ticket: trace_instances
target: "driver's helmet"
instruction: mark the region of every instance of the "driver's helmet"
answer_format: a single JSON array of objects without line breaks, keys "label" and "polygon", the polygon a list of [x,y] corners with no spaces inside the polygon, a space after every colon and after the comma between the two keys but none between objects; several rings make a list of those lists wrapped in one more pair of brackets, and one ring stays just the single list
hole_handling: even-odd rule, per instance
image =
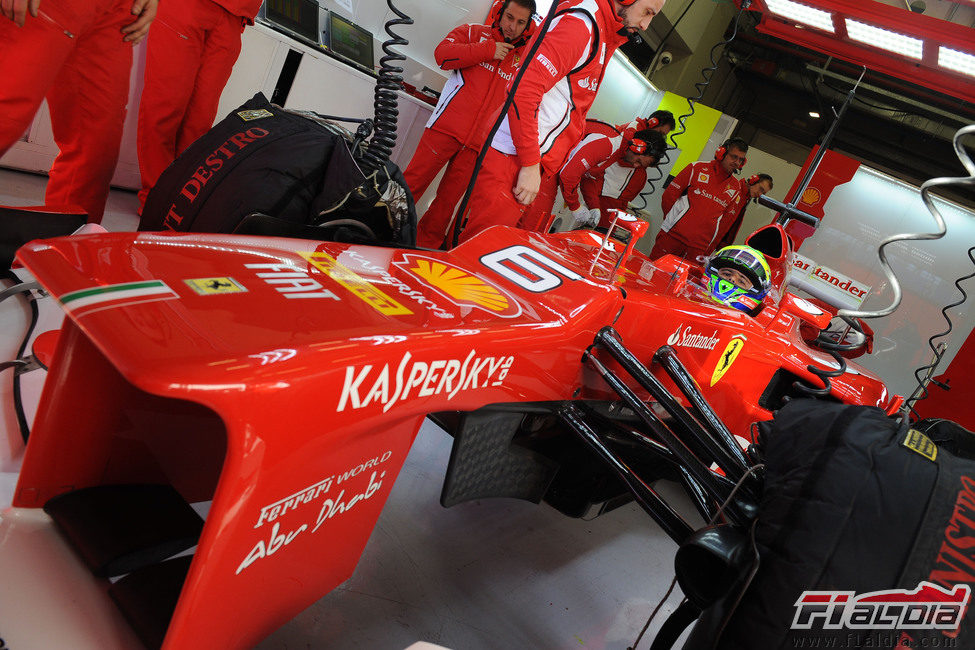
[{"label": "driver's helmet", "polygon": [[716,301],[743,311],[750,312],[758,306],[770,289],[770,269],[762,253],[751,247],[743,245],[732,245],[720,249],[706,260],[705,274],[709,296]]}]

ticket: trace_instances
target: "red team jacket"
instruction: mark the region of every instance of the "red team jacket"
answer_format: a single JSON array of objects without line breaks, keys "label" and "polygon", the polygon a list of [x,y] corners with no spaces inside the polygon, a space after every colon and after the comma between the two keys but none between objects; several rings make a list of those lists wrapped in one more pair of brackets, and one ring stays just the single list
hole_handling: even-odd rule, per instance
[{"label": "red team jacket", "polygon": [[441,98],[425,127],[451,135],[469,148],[480,150],[505,99],[506,88],[521,62],[522,48],[514,48],[503,61],[487,60],[494,54],[496,41],[504,41],[501,31],[488,25],[471,24],[460,26],[451,31],[434,51],[437,63],[443,69],[452,71],[441,93]]},{"label": "red team jacket", "polygon": [[613,137],[614,135],[621,134],[627,139],[632,138],[636,131],[647,129],[649,122],[645,118],[637,117],[634,121],[624,124],[613,125],[598,119],[587,119],[585,126],[585,134],[597,133]]},{"label": "red team jacket", "polygon": [[646,169],[626,166],[617,161],[607,167],[601,175],[593,176],[587,175],[583,177],[580,188],[587,205],[591,207],[598,207],[603,211],[613,208],[624,210],[646,186],[648,177]]},{"label": "red team jacket", "polygon": [[233,15],[241,17],[247,25],[253,25],[255,17],[259,10],[263,0],[212,0]]},{"label": "red team jacket", "polygon": [[[610,57],[627,38],[616,33],[622,28],[622,22],[615,14],[611,0],[563,0],[558,6],[550,27],[534,58],[520,81],[515,100],[492,142],[492,147],[506,154],[517,154],[521,167],[540,163],[549,174],[557,173],[570,151],[580,140],[585,129],[585,117],[594,100]],[[537,129],[534,120],[526,119],[537,115]],[[533,46],[531,41],[526,47],[526,52]]]},{"label": "red team jacket", "polygon": [[[580,187],[586,205],[591,208],[599,207],[603,211],[613,208],[624,209],[646,186],[648,175],[646,169],[624,166],[617,161],[605,167],[600,173],[583,175]],[[586,139],[593,134],[600,134],[611,138],[621,135],[624,145],[639,130],[646,129],[649,123],[645,118],[638,118],[630,123],[614,125],[598,120],[586,119]]]},{"label": "red team jacket", "polygon": [[[744,202],[740,181],[735,177],[726,175],[719,160],[697,162],[686,166],[667,187],[662,195],[661,206],[665,216],[660,229],[681,241],[691,248],[709,251],[715,243],[720,241],[735,219]],[[686,196],[687,210],[682,212],[678,200]]]},{"label": "red team jacket", "polygon": [[[580,208],[578,193],[580,185],[586,180],[591,180],[601,187],[603,183],[603,175],[608,169],[622,159],[624,152],[624,136],[617,134],[614,138],[594,133],[585,136],[570,153],[559,173],[559,182],[566,205],[571,211]],[[584,190],[584,198],[588,208],[600,208],[599,196],[602,192],[588,193]]]}]

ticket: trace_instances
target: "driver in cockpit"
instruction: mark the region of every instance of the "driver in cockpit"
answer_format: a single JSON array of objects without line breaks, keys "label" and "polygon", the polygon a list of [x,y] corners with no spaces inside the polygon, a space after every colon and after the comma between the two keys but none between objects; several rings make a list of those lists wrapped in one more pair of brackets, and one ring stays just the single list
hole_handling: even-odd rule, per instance
[{"label": "driver in cockpit", "polygon": [[704,270],[704,279],[709,296],[712,300],[745,312],[754,314],[771,287],[769,267],[763,254],[754,248],[743,245],[731,245],[718,250],[706,260]]}]

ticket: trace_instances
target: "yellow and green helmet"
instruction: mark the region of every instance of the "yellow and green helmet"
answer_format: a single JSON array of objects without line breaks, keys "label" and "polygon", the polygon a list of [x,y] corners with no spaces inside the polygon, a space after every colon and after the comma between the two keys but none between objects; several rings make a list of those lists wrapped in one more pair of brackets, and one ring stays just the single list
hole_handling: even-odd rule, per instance
[{"label": "yellow and green helmet", "polygon": [[[743,245],[733,245],[722,248],[709,257],[705,265],[705,274],[710,297],[714,300],[743,311],[750,311],[757,307],[768,292],[771,286],[770,279],[771,272],[763,254],[754,248]],[[750,289],[743,288],[729,280],[720,277],[717,272],[723,268],[731,268],[741,273],[751,281],[752,285]]]}]

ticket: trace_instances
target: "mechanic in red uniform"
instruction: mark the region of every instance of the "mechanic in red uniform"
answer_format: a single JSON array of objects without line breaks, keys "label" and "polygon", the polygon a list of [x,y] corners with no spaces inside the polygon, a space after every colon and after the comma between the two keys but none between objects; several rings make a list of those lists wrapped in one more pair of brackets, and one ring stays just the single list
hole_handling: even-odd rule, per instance
[{"label": "mechanic in red uniform", "polygon": [[630,133],[640,130],[653,130],[666,136],[676,127],[676,121],[672,112],[665,110],[657,110],[646,118],[637,117],[634,121],[625,124],[613,125],[598,119],[586,119],[585,134],[598,133],[612,137],[618,133],[626,136]]},{"label": "mechanic in red uniform", "polygon": [[[595,119],[586,119],[586,135],[597,133],[612,136],[616,134],[631,135],[638,130],[648,129],[659,133],[664,136],[666,145],[666,136],[677,126],[673,113],[667,110],[657,110],[646,118],[637,117],[634,121],[624,124],[614,125]],[[632,187],[632,183],[638,182],[640,178],[629,178],[624,170],[617,169],[609,172],[607,176],[611,181],[609,185],[603,185],[606,192],[600,202],[600,208],[605,211],[611,208],[625,209],[627,205],[643,194],[642,187],[624,202],[619,201],[616,190],[618,186],[612,182],[614,178],[619,182],[628,181],[627,186]],[[595,197],[599,196],[604,190],[593,190],[591,182],[584,178],[581,187],[585,198],[589,193]],[[605,213],[599,215],[598,226],[607,228],[611,220],[603,219]],[[664,151],[652,166],[656,168],[663,160]],[[646,198],[642,197],[644,208],[646,205]],[[624,193],[620,189],[619,196]],[[659,175],[654,180],[659,180]],[[589,217],[593,217],[591,211]]]},{"label": "mechanic in red uniform", "polygon": [[[484,158],[471,199],[468,221],[461,238],[465,240],[492,225],[518,226],[524,208],[539,197],[544,201],[550,200],[557,188],[557,175],[571,149],[578,143],[584,131],[585,117],[594,100],[610,57],[625,40],[627,35],[648,27],[651,20],[662,8],[665,0],[563,0],[557,6],[547,33],[536,35],[528,46],[529,51],[535,39],[543,39],[514,92],[514,99]],[[522,222],[522,227],[534,228],[539,225]]]},{"label": "mechanic in red uniform", "polygon": [[83,208],[93,224],[101,221],[119,153],[128,96],[133,46],[144,38],[156,13],[158,0],[2,0],[0,23],[0,155],[6,152],[26,131],[43,99],[48,99],[54,140],[60,151],[49,172],[45,201],[48,206]]},{"label": "mechanic in red uniform", "polygon": [[718,148],[713,160],[696,162],[686,166],[665,189],[661,201],[664,219],[650,256],[656,258],[667,253],[689,258],[710,255],[731,225],[745,201],[740,182],[735,176],[745,164],[748,144],[740,138],[731,138]]},{"label": "mechanic in red uniform", "polygon": [[[611,137],[595,133],[588,134],[572,151],[559,174],[559,183],[566,205],[572,212],[575,227],[609,227],[614,217],[607,211],[613,208],[625,210],[630,202],[646,185],[647,177],[646,168],[657,164],[666,149],[664,136],[653,130],[634,131],[629,139],[621,134]],[[580,202],[578,194],[581,188],[584,203]]]},{"label": "mechanic in red uniform", "polygon": [[768,173],[757,173],[746,179],[742,179],[742,190],[745,200],[735,219],[716,246],[719,249],[733,244],[741,227],[747,207],[750,202],[757,202],[758,198],[773,189],[773,179]]},{"label": "mechanic in red uniform", "polygon": [[442,167],[448,165],[437,189],[437,195],[418,223],[417,245],[439,249],[447,233],[456,204],[466,190],[479,152],[505,99],[507,82],[512,79],[521,61],[524,46],[530,36],[535,0],[505,0],[496,6],[492,25],[469,24],[460,26],[451,31],[433,52],[441,69],[452,71],[404,175],[415,202],[420,198]]},{"label": "mechanic in red uniform", "polygon": [[[599,173],[581,177],[586,204],[592,208],[570,206],[575,220],[574,227],[594,227],[599,224],[600,194],[602,190],[603,172],[607,172],[607,167],[613,166],[609,173],[610,183],[606,186],[608,198],[619,199],[621,192],[628,195],[626,201],[611,201],[605,209],[612,207],[622,209],[637,195],[646,183],[645,165],[615,164],[617,160],[608,160],[609,151],[604,148],[598,153],[591,148],[584,153],[580,163],[593,165],[598,159],[606,163]],[[615,126],[599,120],[586,119],[583,139],[592,134],[605,136],[612,139],[622,135],[625,143],[631,141],[638,130],[650,130],[665,135],[673,128],[674,120],[670,111],[658,111],[648,118],[637,118],[632,122]],[[539,231],[547,230],[552,218],[555,197],[554,193],[537,198],[524,210],[520,225],[525,228]],[[666,149],[666,141],[652,138],[644,142],[651,144],[653,160],[650,164],[656,166]],[[560,179],[565,174],[574,175],[573,170],[566,171],[567,161],[559,173]],[[669,125],[653,116],[658,114],[663,119],[667,119],[663,114],[669,117]],[[616,185],[621,182],[626,188]],[[633,195],[626,187],[634,190]],[[576,152],[574,148],[569,157]],[[582,175],[585,170],[577,171]],[[638,184],[642,177],[642,186]]]},{"label": "mechanic in red uniform", "polygon": [[147,42],[145,74],[138,119],[138,154],[142,188],[139,192],[140,212],[149,191],[169,164],[193,142],[211,128],[216,115],[219,99],[241,50],[241,35],[245,26],[252,24],[262,0],[164,0],[161,4],[155,26]]}]

